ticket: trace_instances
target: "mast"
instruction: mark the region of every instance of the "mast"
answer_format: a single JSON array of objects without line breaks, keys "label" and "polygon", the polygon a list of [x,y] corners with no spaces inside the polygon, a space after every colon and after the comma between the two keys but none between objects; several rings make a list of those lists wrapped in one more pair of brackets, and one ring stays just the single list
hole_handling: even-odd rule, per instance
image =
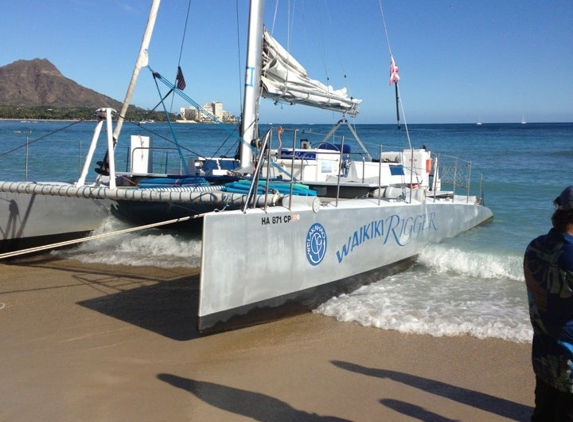
[{"label": "mast", "polygon": [[161,0],[152,0],[152,3],[146,27],[138,56],[132,75],[119,116],[113,135],[114,145],[116,144],[120,133],[126,112],[130,103],[132,94],[136,84],[140,70],[144,67],[148,65],[148,53],[147,53],[151,39],[160,3]]},{"label": "mast", "polygon": [[[245,78],[243,112],[241,126],[241,136],[244,141],[249,143],[257,136],[258,128],[258,109],[260,89],[260,80],[262,56],[263,21],[264,15],[264,0],[250,0],[249,23]],[[252,154],[250,149],[241,143],[240,154],[240,158],[241,168],[248,167],[251,163]]]}]

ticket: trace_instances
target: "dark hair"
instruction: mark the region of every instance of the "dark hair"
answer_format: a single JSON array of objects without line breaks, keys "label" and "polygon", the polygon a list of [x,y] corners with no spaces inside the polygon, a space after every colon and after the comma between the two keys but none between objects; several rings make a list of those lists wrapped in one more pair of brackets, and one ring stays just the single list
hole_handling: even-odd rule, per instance
[{"label": "dark hair", "polygon": [[562,233],[566,231],[567,227],[569,224],[573,225],[573,209],[564,209],[558,208],[554,213],[551,218],[553,227],[556,230]]}]

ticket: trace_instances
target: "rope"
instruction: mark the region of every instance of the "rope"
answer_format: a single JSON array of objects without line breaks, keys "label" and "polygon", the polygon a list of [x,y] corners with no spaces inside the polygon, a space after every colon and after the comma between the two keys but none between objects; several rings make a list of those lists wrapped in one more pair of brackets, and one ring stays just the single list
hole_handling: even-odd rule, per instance
[{"label": "rope", "polygon": [[67,241],[50,244],[37,247],[29,248],[11,252],[0,254],[0,259],[9,258],[21,255],[39,252],[43,251],[72,245],[89,241],[96,240],[118,235],[130,233],[152,228],[186,221],[204,216],[202,214],[198,214],[193,216],[188,216],[156,223],[110,232]]},{"label": "rope", "polygon": [[[191,0],[189,0],[187,10],[183,33],[181,41],[179,56],[178,61],[178,69],[180,69],[181,62],[183,51],[186,35],[187,30],[191,4]],[[173,95],[171,99],[170,112],[172,112],[175,98]],[[176,80],[174,84],[178,83],[177,82],[177,78]]]},{"label": "rope", "polygon": [[412,145],[410,137],[409,130],[406,117],[404,108],[403,103],[401,100],[401,96],[400,91],[398,84],[396,84],[399,95],[400,101],[399,100],[400,108],[401,110],[404,123],[404,127],[405,129],[408,142],[409,148],[412,149]]},{"label": "rope", "polygon": [[383,26],[385,33],[387,44],[390,55],[391,57],[392,55],[392,53],[390,45],[388,32],[384,14],[381,0],[379,0],[379,7],[381,15],[381,17],[383,22]]},{"label": "rope", "polygon": [[[163,106],[167,121],[173,138],[179,155],[180,161],[186,174],[190,174],[190,169],[189,171],[188,165],[184,158],[183,154],[175,133],[168,113],[163,100],[160,102]],[[153,79],[156,85],[157,90],[161,98],[160,89],[156,78]]]},{"label": "rope", "polygon": [[[293,23],[303,21],[303,25],[299,31],[306,33],[308,29],[317,45],[314,49],[320,58],[323,76],[318,79],[328,85],[335,85],[331,79],[331,73],[341,77],[343,86],[347,88],[350,98],[354,98],[351,94],[350,80],[341,53],[338,31],[333,23],[327,0],[322,0],[323,4],[315,4],[315,2],[303,3],[301,8],[297,9],[297,0],[288,0],[286,10],[286,43],[280,42],[288,53],[292,55],[291,46],[294,36],[296,36]],[[276,0],[272,24],[269,32],[274,38],[274,28],[277,20],[279,1]],[[326,45],[333,46],[333,55],[338,61],[338,69],[333,59],[334,68],[329,62],[329,50]],[[277,95],[274,100],[276,105],[283,101],[287,104],[291,103],[283,96]],[[334,110],[333,117],[337,121],[339,110]],[[284,92],[288,91],[286,79],[284,85]],[[332,94],[327,94],[323,97],[330,99]],[[347,111],[341,111],[346,116]],[[304,63],[304,57],[297,57],[302,59]],[[352,109],[357,112],[357,107]],[[311,4],[310,9],[307,4]]]},{"label": "rope", "polygon": [[154,71],[148,66],[155,80],[158,80],[189,103],[195,107],[210,118],[214,122],[220,125],[228,133],[239,141],[243,141],[241,137],[232,130],[229,129],[222,121],[217,118],[211,113],[201,106],[184,92],[180,90],[173,84],[157,72]]},{"label": "rope", "polygon": [[277,20],[279,3],[278,0],[275,4],[275,8],[274,11],[272,24],[270,30],[271,34],[273,34]]},{"label": "rope", "polygon": [[349,80],[347,76],[348,75],[346,69],[344,61],[341,52],[340,48],[340,44],[338,34],[340,32],[335,29],[336,27],[333,22],[329,7],[328,6],[328,1],[324,0],[324,8],[328,17],[329,29],[331,33],[331,38],[333,38],[337,41],[333,43],[337,54],[340,67],[342,71],[342,75],[344,80],[344,86],[349,87]]},{"label": "rope", "polygon": [[181,43],[179,57],[178,62],[178,66],[180,66],[181,62],[181,57],[182,57],[185,39],[188,25],[189,16],[191,4],[191,0],[189,0],[184,28],[184,30]]},{"label": "rope", "polygon": [[241,44],[240,40],[241,38],[241,34],[239,14],[239,4],[238,0],[235,2],[236,6],[236,19],[237,37],[236,35],[237,43],[237,58],[238,70],[237,74],[238,78],[238,85],[237,85],[239,93],[240,107],[240,115],[243,116],[243,89],[242,89],[244,82],[243,76],[242,74],[243,70],[241,50]]},{"label": "rope", "polygon": [[[139,129],[147,132],[153,135],[158,138],[163,140],[173,145],[177,145],[178,144],[177,140],[173,140],[149,128],[149,125],[141,125],[138,123],[131,121],[127,121]],[[180,145],[181,148],[186,151],[199,157],[205,158],[203,155],[183,145]]]},{"label": "rope", "polygon": [[[400,91],[398,82],[395,82],[396,90],[398,94],[399,104],[402,114],[404,122],[404,127],[405,127],[408,144],[410,149],[412,149],[412,146],[409,131],[405,114],[404,107]],[[391,60],[393,57],[387,27],[382,5],[382,0],[379,0],[379,7],[383,24],[386,39],[389,53]]]},{"label": "rope", "polygon": [[47,137],[64,130],[67,129],[72,126],[79,123],[84,122],[84,118],[74,122],[69,125],[63,127],[38,138],[27,143],[28,144],[23,144],[17,147],[3,153],[0,153],[0,157],[6,155],[26,146],[41,140]]}]

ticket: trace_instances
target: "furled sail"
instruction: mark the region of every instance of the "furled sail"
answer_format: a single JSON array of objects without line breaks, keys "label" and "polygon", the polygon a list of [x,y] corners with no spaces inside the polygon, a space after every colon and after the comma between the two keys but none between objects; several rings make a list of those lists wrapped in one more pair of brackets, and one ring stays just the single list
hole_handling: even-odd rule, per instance
[{"label": "furled sail", "polygon": [[362,100],[348,97],[346,88],[336,90],[331,86],[327,86],[320,82],[309,78],[304,67],[293,57],[264,29],[261,80],[263,91],[263,97],[295,104],[301,104],[344,113],[351,115],[358,115],[358,106]]}]

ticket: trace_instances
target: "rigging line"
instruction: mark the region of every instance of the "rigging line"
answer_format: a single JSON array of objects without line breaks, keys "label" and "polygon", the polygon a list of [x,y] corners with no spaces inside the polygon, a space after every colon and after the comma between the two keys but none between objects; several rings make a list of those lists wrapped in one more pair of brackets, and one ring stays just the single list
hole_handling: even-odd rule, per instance
[{"label": "rigging line", "polygon": [[[287,44],[286,49],[290,55],[292,50],[291,50],[290,46],[292,39],[292,30],[294,18],[294,11],[296,0],[292,4],[291,0],[287,0]],[[284,82],[285,91],[286,91],[288,76],[288,69],[287,72],[287,77]],[[290,66],[290,57],[287,62]],[[262,94],[263,88],[261,83],[261,92]],[[292,9],[292,14],[290,13]]]},{"label": "rigging line", "polygon": [[404,127],[406,132],[406,136],[408,141],[409,148],[412,149],[412,145],[410,137],[409,130],[406,118],[404,106],[402,101],[401,100],[401,96],[400,89],[398,85],[398,83],[396,83],[396,89],[397,89],[400,100],[399,102],[402,114],[402,116],[404,123]]},{"label": "rigging line", "polygon": [[220,125],[226,132],[237,140],[237,141],[242,143],[249,148],[255,153],[259,152],[242,138],[234,129],[230,130],[224,123],[211,113],[201,106],[195,101],[185,93],[177,88],[166,79],[158,73],[154,72],[150,67],[149,69],[154,75],[154,79],[161,81],[165,85],[190,104],[194,106],[204,114],[209,117],[212,121]]},{"label": "rigging line", "polygon": [[[165,78],[158,73],[155,72],[148,66],[153,75],[159,93],[159,88],[157,81],[161,82],[166,86],[171,89],[177,94],[194,106],[199,110],[210,118],[214,122],[220,125],[223,129],[246,147],[250,149],[254,154],[258,155],[259,151],[253,146],[247,142],[238,134],[237,134],[235,129],[231,130],[224,123],[211,113],[206,110],[193,100],[189,96],[172,84]],[[291,175],[276,163],[271,163],[278,171],[291,177]],[[172,125],[168,117],[168,121],[174,138],[175,138]],[[185,160],[183,163],[186,166]]]},{"label": "rigging line", "polygon": [[276,0],[275,4],[275,8],[273,16],[273,20],[270,32],[272,34],[274,34],[274,30],[277,18],[278,12],[278,8],[279,0]]},{"label": "rigging line", "polygon": [[[175,141],[159,133],[148,128],[147,125],[145,127],[135,122],[129,121],[129,123],[141,130],[143,130],[155,136],[156,137],[176,146],[179,144]],[[202,158],[206,158],[207,157],[185,146],[179,145],[180,148],[190,153]]]},{"label": "rigging line", "polygon": [[[338,57],[339,64],[342,71],[343,85],[348,91],[348,93],[351,98],[353,97],[350,93],[349,80],[347,72],[344,63],[343,57],[341,53],[341,44],[337,35],[339,33],[334,29],[336,28],[332,20],[332,15],[328,6],[328,1],[324,0],[324,8],[328,17],[329,29],[329,33],[333,34],[330,38],[334,38],[335,42],[333,43],[336,53]],[[328,74],[328,70],[326,62],[325,58],[326,77],[330,84],[330,78]],[[323,56],[326,57],[326,48]],[[324,40],[324,34],[321,38],[321,40]],[[356,118],[356,115],[352,116]]]},{"label": "rigging line", "polygon": [[[399,106],[402,112],[402,116],[404,121],[404,125],[409,146],[411,150],[412,146],[408,127],[406,119],[404,107],[399,87],[399,83],[395,81],[395,87],[397,94],[397,101],[399,102]],[[385,34],[389,53],[391,58],[393,57],[386,22],[382,6],[382,0],[379,0],[379,7],[383,24]]]},{"label": "rigging line", "polygon": [[[215,157],[219,155],[220,151],[222,151],[224,147],[231,138],[232,136],[229,134],[223,142],[212,155],[212,157]],[[226,151],[220,156],[222,157],[226,157],[234,146],[234,144],[228,146]],[[238,132],[240,129],[240,125],[235,125],[233,132]]]},{"label": "rigging line", "polygon": [[392,56],[392,52],[389,39],[386,22],[383,10],[382,4],[382,0],[379,0],[379,7],[383,24],[384,31],[390,56]]},{"label": "rigging line", "polygon": [[178,95],[185,100],[190,104],[194,106],[204,114],[209,117],[212,121],[222,126],[224,130],[232,136],[236,138],[237,141],[245,143],[245,145],[251,145],[243,140],[242,137],[233,131],[229,130],[225,124],[215,116],[200,105],[185,93],[179,89],[173,84],[165,78],[160,74],[154,71],[148,66],[149,69],[152,73],[156,82],[158,80],[166,86],[171,89],[173,89],[174,93]]},{"label": "rigging line", "polygon": [[[309,13],[310,18],[312,21],[311,25],[310,25],[312,29],[316,29],[315,36],[318,41],[318,50],[321,58],[325,79],[330,86],[330,79],[328,66],[327,61],[327,54],[324,39],[325,39],[324,30],[322,23],[322,20],[318,21],[316,19],[316,13]],[[329,14],[328,8],[325,1],[324,5],[324,9],[326,9],[326,13]]]},{"label": "rigging line", "polygon": [[[291,36],[294,18],[294,11],[296,0],[291,4],[291,0],[287,0],[287,8],[286,41],[286,45],[285,49],[291,56]],[[278,6],[279,0],[277,0],[275,4],[276,5],[273,19],[272,30],[268,32],[274,37],[274,29],[278,14]],[[260,96],[262,95],[263,87],[261,83],[260,90]],[[289,57],[286,64],[290,64],[290,59]],[[286,89],[287,84],[286,79],[284,83]],[[289,72],[288,68],[286,72]]]},{"label": "rigging line", "polygon": [[287,20],[287,50],[290,54],[291,50],[292,32],[292,30],[294,18],[294,10],[296,2],[296,1],[293,2],[292,11],[292,15],[291,12],[291,0],[288,1]]},{"label": "rigging line", "polygon": [[4,156],[21,148],[28,146],[33,143],[37,142],[54,134],[67,129],[75,125],[76,124],[81,123],[85,121],[85,119],[81,119],[79,120],[74,122],[68,125],[49,133],[38,138],[28,142],[25,144],[20,145],[8,151],[1,153],[0,152],[0,157]]},{"label": "rigging line", "polygon": [[[203,113],[209,117],[212,121],[220,125],[223,129],[246,147],[250,149],[256,156],[260,152],[248,142],[245,141],[241,136],[237,134],[235,130],[230,130],[224,123],[211,113],[207,111],[182,91],[172,84],[166,79],[158,73],[155,72],[148,66],[153,75],[159,93],[159,88],[157,81],[161,82],[191,104],[193,105]],[[276,163],[272,162],[271,164],[280,172],[287,175],[288,177],[292,177],[289,173]],[[172,132],[173,130],[169,117],[168,119]],[[186,166],[185,160],[183,163]]]},{"label": "rigging line", "polygon": [[[188,3],[187,11],[185,21],[183,33],[181,41],[179,56],[178,61],[178,68],[180,68],[183,51],[188,25],[190,11],[191,3],[192,0],[189,0]],[[173,95],[171,99],[170,112],[172,112],[175,97]],[[177,82],[177,78],[176,76],[175,85]],[[165,95],[169,95],[169,93]]]},{"label": "rigging line", "polygon": [[188,1],[188,6],[186,16],[184,28],[180,49],[178,64],[178,66],[180,66],[181,62],[186,34],[188,26],[189,15],[190,11],[191,4],[191,0]]},{"label": "rigging line", "polygon": [[146,113],[143,119],[144,121],[153,113],[154,113],[157,107],[162,104],[162,103],[172,92],[172,90],[171,90],[166,94],[165,94],[161,100],[151,109]]},{"label": "rigging line", "polygon": [[331,30],[335,38],[336,38],[336,42],[334,43],[340,64],[340,65],[342,69],[344,79],[347,80],[347,74],[342,57],[342,55],[340,51],[340,43],[337,36],[338,32],[336,30],[332,30],[335,27],[332,21],[332,16],[328,7],[328,4],[326,0],[325,1],[325,5]]},{"label": "rigging line", "polygon": [[239,7],[238,0],[235,1],[236,8],[236,12],[237,46],[237,56],[238,70],[237,74],[238,78],[239,103],[240,115],[243,116],[243,92],[244,78],[242,62],[241,45],[241,37],[242,31],[240,30]]},{"label": "rigging line", "polygon": [[[185,174],[190,174],[190,172],[186,161],[185,160],[179,144],[177,141],[177,138],[174,131],[173,126],[169,117],[169,113],[168,113],[164,103],[162,101],[162,103],[169,127],[172,134],[173,138],[176,142],[176,145],[181,162],[183,166],[183,170],[187,173]],[[154,78],[154,79],[159,96],[161,97],[161,92],[156,78]]]}]

